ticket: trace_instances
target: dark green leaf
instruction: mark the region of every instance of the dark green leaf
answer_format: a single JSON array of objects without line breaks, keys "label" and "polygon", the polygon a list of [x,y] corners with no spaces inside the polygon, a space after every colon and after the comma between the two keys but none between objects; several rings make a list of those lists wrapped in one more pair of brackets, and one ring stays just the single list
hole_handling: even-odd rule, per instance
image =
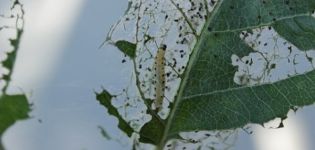
[{"label": "dark green leaf", "polygon": [[[314,10],[315,6],[315,0],[288,0],[290,4],[285,4],[284,0],[222,0],[218,6],[219,7],[211,20],[208,24],[214,31],[219,32],[225,32],[235,30],[242,30],[259,26],[264,25],[268,25],[280,20],[302,16],[309,16],[309,13]],[[232,5],[235,9],[230,9]]]},{"label": "dark green leaf", "polygon": [[[188,97],[184,97],[176,112],[176,115],[173,120],[172,129],[169,134],[177,133],[183,130],[192,131],[196,129],[209,130],[231,129],[241,127],[249,123],[255,123],[262,124],[277,117],[281,118],[285,117],[288,111],[294,106],[303,106],[313,104],[315,100],[315,71],[302,75],[290,78],[286,80],[272,84],[269,84],[251,87],[243,87],[233,88],[205,93],[201,95],[192,95]],[[203,111],[204,115],[200,115],[201,111]],[[196,110],[194,111],[186,111],[188,110]],[[194,124],[191,123],[193,119]]]},{"label": "dark green leaf", "polygon": [[8,83],[11,79],[11,74],[12,76],[13,69],[17,54],[18,50],[21,37],[23,33],[23,30],[19,29],[17,29],[17,38],[15,39],[10,39],[10,42],[13,47],[13,51],[10,53],[8,53],[8,56],[6,60],[2,62],[3,66],[8,69],[10,70],[9,74],[3,76],[3,80],[7,81],[7,83],[4,89],[3,88],[3,92],[5,91],[8,85]]},{"label": "dark green leaf", "polygon": [[276,23],[275,23],[274,27],[278,34],[279,34],[292,43],[297,47],[302,50],[306,50],[315,49],[315,20],[313,17],[307,16],[305,17],[299,17],[283,20]]},{"label": "dark green leaf", "polygon": [[[241,56],[247,55],[253,50],[242,41],[239,36],[241,31],[248,30],[264,26],[272,26],[280,22],[295,19],[299,20],[299,27],[308,32],[313,33],[312,23],[302,19],[296,18],[310,17],[310,13],[315,7],[315,1],[311,0],[290,0],[290,6],[282,2],[284,1],[274,0],[263,1],[259,0],[222,0],[213,11],[204,28],[191,56],[180,87],[174,106],[167,123],[161,144],[165,144],[165,140],[181,132],[200,130],[216,130],[233,129],[241,127],[249,123],[256,123],[261,124],[277,117],[284,118],[289,110],[295,106],[303,106],[315,103],[315,71],[271,84],[260,85],[251,87],[237,85],[233,80],[236,70],[232,65],[231,59],[232,53]],[[309,41],[315,40],[313,36],[308,36]],[[283,29],[283,32],[290,31],[289,29]],[[234,9],[230,9],[232,5]],[[209,27],[212,31],[208,31]]]},{"label": "dark green leaf", "polygon": [[108,92],[105,90],[104,89],[101,93],[97,93],[96,96],[97,99],[100,103],[102,105],[106,108],[107,108],[109,114],[117,118],[118,120],[118,127],[130,137],[134,131],[130,126],[122,117],[117,110],[118,109],[114,107],[111,102],[113,96]]},{"label": "dark green leaf", "polygon": [[[181,132],[201,130],[222,130],[239,128],[249,123],[253,123],[262,124],[277,117],[286,118],[287,113],[290,109],[315,103],[315,71],[310,72],[273,83],[252,86],[238,85],[233,80],[236,70],[232,65],[231,57],[233,53],[241,57],[255,51],[240,38],[241,31],[245,31],[252,32],[252,29],[268,26],[272,26],[283,37],[301,50],[308,50],[315,47],[315,22],[310,13],[315,9],[315,0],[290,0],[286,1],[276,0],[220,0],[208,17],[200,35],[196,35],[197,41],[189,60],[188,64],[184,73],[170,114],[165,126],[157,119],[153,119],[145,125],[140,132],[140,141],[158,145],[158,148],[162,148],[168,139],[175,137]],[[124,41],[120,41],[115,44],[119,49],[131,58],[135,57],[136,44]],[[275,63],[270,69],[275,69]],[[127,49],[132,47],[132,51]]]},{"label": "dark green leaf", "polygon": [[133,59],[136,55],[136,44],[126,41],[122,40],[121,41],[117,41],[115,44],[116,47],[122,52],[126,55]]},{"label": "dark green leaf", "polygon": [[161,139],[163,135],[163,132],[165,128],[165,126],[158,118],[153,116],[152,120],[148,123],[147,123],[141,128],[140,135],[140,142],[147,143],[155,144],[155,145],[159,144]]},{"label": "dark green leaf", "polygon": [[[27,101],[27,99],[25,95],[4,95],[0,97],[0,137],[2,136],[4,132],[18,120],[26,119],[29,118],[28,114],[30,110],[30,106]],[[0,142],[0,149],[3,148]]]}]

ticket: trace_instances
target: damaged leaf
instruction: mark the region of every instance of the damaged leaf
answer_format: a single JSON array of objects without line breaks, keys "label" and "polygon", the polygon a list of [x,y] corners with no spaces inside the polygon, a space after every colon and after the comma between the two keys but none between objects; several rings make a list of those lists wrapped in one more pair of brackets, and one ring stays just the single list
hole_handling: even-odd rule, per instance
[{"label": "damaged leaf", "polygon": [[104,90],[100,93],[96,93],[96,97],[100,104],[106,108],[107,108],[109,114],[117,118],[118,120],[118,127],[130,137],[134,131],[130,126],[122,117],[117,110],[117,108],[116,108],[112,105],[111,101],[113,97],[110,93],[105,90]]},{"label": "damaged leaf", "polygon": [[[0,137],[2,136],[4,132],[18,120],[26,119],[29,118],[28,112],[29,114],[30,110],[30,106],[25,95],[2,95],[0,98]],[[3,146],[2,147],[0,142],[0,148],[1,150],[4,149]]]},{"label": "damaged leaf", "polygon": [[131,59],[135,58],[136,54],[136,44],[126,41],[122,40],[121,41],[117,41],[115,44],[116,47],[122,52],[126,55],[130,57]]},{"label": "damaged leaf", "polygon": [[[181,132],[185,132],[205,130],[215,131],[216,130],[226,130],[240,128],[250,123],[262,124],[278,117],[285,118],[290,109],[309,105],[315,103],[315,70],[310,70],[303,73],[291,75],[287,77],[274,82],[260,83],[253,85],[247,84],[248,77],[242,75],[242,84],[236,83],[234,79],[235,75],[238,70],[233,64],[231,57],[235,55],[240,57],[244,57],[260,49],[273,50],[269,47],[273,39],[264,39],[265,41],[255,41],[249,44],[246,40],[247,36],[254,34],[260,37],[260,33],[255,32],[270,30],[267,35],[274,34],[284,39],[282,45],[293,44],[285,48],[291,53],[293,45],[297,50],[304,51],[309,51],[314,49],[315,34],[314,17],[315,1],[311,0],[290,0],[286,2],[277,0],[219,0],[213,9],[207,9],[206,16],[199,15],[187,17],[184,10],[181,7],[183,2],[176,3],[171,1],[183,16],[179,19],[174,19],[175,24],[183,20],[188,22],[189,31],[196,39],[195,45],[189,45],[193,48],[186,66],[184,65],[178,72],[184,71],[180,76],[180,85],[175,97],[174,101],[171,100],[170,114],[166,120],[165,127],[161,121],[153,119],[145,124],[140,131],[140,138],[141,142],[150,143],[157,145],[158,149],[162,149],[168,140],[178,136]],[[135,57],[136,44],[124,41],[120,41],[117,46],[120,50],[131,58]],[[200,30],[194,29],[200,22],[193,23],[186,20],[189,18],[194,19],[195,17],[200,18],[205,18],[205,23]],[[278,65],[270,63],[267,67],[269,71],[279,69]],[[177,43],[184,45],[188,40],[185,38]],[[256,64],[251,60],[244,63],[251,65]],[[183,50],[178,50],[184,52],[179,56],[183,59],[186,54]],[[165,15],[163,20],[168,20],[169,16]],[[183,30],[183,26],[179,26],[179,31]],[[190,1],[192,7],[197,5]],[[195,8],[187,11],[199,10]],[[175,61],[174,66],[178,65],[175,58]],[[264,57],[265,53],[259,52]],[[313,59],[307,56],[309,61]],[[151,71],[149,67],[145,70]],[[179,39],[184,35],[180,34]],[[242,61],[242,59],[237,59],[237,61]]]}]

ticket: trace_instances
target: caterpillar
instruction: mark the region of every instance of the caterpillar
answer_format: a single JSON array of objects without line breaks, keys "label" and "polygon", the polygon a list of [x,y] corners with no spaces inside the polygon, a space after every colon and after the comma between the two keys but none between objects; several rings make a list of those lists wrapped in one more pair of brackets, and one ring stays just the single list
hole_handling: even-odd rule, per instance
[{"label": "caterpillar", "polygon": [[162,106],[164,97],[165,89],[165,52],[167,48],[167,46],[163,44],[159,47],[159,48],[156,55],[155,60],[155,75],[157,79],[155,90],[155,92],[156,98],[154,102],[157,109],[158,111]]}]

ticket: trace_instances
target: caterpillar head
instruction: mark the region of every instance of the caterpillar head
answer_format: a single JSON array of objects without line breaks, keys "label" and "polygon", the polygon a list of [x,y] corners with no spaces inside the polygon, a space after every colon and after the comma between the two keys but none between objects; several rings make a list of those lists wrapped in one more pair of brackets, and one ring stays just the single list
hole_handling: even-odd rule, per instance
[{"label": "caterpillar head", "polygon": [[167,45],[163,44],[161,44],[160,47],[160,49],[165,50],[167,49]]}]

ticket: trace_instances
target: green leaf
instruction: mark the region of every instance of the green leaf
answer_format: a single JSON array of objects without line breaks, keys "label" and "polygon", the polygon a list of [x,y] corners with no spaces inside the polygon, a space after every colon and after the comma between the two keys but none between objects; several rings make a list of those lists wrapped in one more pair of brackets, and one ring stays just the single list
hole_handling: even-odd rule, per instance
[{"label": "green leaf", "polygon": [[[30,106],[25,95],[8,95],[6,94],[6,90],[11,80],[11,78],[18,51],[21,38],[23,33],[24,25],[24,14],[23,5],[17,0],[13,1],[12,2],[11,10],[14,11],[13,10],[16,6],[20,6],[20,7],[22,14],[12,17],[17,19],[16,21],[17,23],[15,28],[16,32],[16,37],[13,39],[9,39],[10,43],[13,48],[13,50],[7,54],[7,59],[2,62],[1,61],[2,66],[8,69],[9,70],[9,74],[5,74],[0,80],[2,80],[6,81],[6,83],[2,90],[0,94],[0,138],[1,138],[5,131],[17,121],[20,120],[29,118]],[[4,150],[4,148],[1,141],[0,142],[0,150]],[[22,27],[18,27],[18,22],[21,26]]]},{"label": "green leaf", "polygon": [[315,19],[312,17],[308,16],[298,17],[283,20],[275,23],[273,27],[274,27],[278,34],[279,34],[292,43],[300,49],[302,50],[306,50],[315,49]]},{"label": "green leaf", "polygon": [[[216,7],[208,19],[196,44],[185,71],[174,105],[167,122],[159,148],[163,147],[167,140],[181,132],[185,132],[199,130],[221,130],[238,128],[250,123],[262,124],[277,117],[284,118],[289,110],[295,106],[303,106],[315,103],[315,71],[311,72],[274,83],[254,86],[242,86],[234,83],[233,78],[237,68],[232,66],[231,57],[233,53],[239,56],[247,55],[253,50],[242,41],[239,36],[241,31],[248,30],[264,26],[276,26],[278,31],[283,30],[283,33],[287,31],[292,32],[297,27],[290,27],[290,23],[284,23],[283,27],[278,26],[280,23],[287,22],[294,19],[298,20],[298,26],[304,30],[303,36],[308,31],[310,35],[314,32],[313,23],[309,22],[310,18],[310,13],[315,7],[315,1],[311,0],[291,0],[287,3],[283,1],[275,0],[221,0]],[[306,37],[311,41],[315,40],[313,34]],[[312,45],[305,45],[304,49],[312,47]],[[290,41],[295,40],[293,36]],[[299,43],[300,40],[292,43]]]},{"label": "green leaf", "polygon": [[[21,15],[15,15],[17,16],[11,15],[18,20],[16,20],[17,23],[15,27],[16,33],[16,37],[13,39],[9,39],[10,43],[10,44],[13,48],[13,50],[7,54],[7,59],[0,63],[3,65],[3,66],[9,70],[9,73],[2,76],[4,77],[0,79],[6,81],[6,83],[2,91],[4,94],[9,85],[9,83],[11,80],[11,76],[13,72],[13,69],[17,55],[17,54],[22,36],[23,35],[24,25],[24,10],[23,5],[17,0],[13,0],[15,1],[12,1],[11,11],[13,11],[14,8],[18,6],[20,6]],[[19,26],[18,24],[20,24],[20,28]]]},{"label": "green leaf", "polygon": [[[305,51],[315,48],[315,20],[311,13],[315,8],[315,0],[219,0],[212,11],[207,13],[206,22],[201,31],[200,35],[197,35],[197,29],[194,29],[194,21],[190,22],[189,18],[193,19],[195,16],[186,17],[190,15],[178,7],[182,6],[171,1],[177,9],[181,12],[183,20],[187,22],[189,29],[196,38],[196,43],[190,57],[183,75],[180,76],[181,80],[178,92],[172,105],[170,114],[165,122],[154,117],[140,129],[140,141],[157,145],[158,149],[162,149],[167,141],[172,138],[178,138],[178,133],[183,132],[202,130],[223,130],[239,128],[249,123],[253,123],[262,124],[277,117],[285,118],[289,110],[315,103],[315,71],[310,72],[273,83],[256,85],[252,86],[240,85],[234,82],[234,78],[237,68],[232,65],[231,56],[234,54],[241,57],[248,55],[256,50],[253,46],[247,44],[240,36],[242,31],[253,32],[253,29],[268,26],[273,29],[283,38],[301,50]],[[120,50],[131,58],[135,57],[136,44],[125,41],[119,41],[115,44]],[[276,64],[271,64],[270,67],[275,70]],[[204,18],[200,14],[198,18]],[[178,22],[177,18],[173,21]],[[182,26],[178,29],[181,30]]]},{"label": "green leaf", "polygon": [[221,0],[217,6],[217,8],[212,15],[211,20],[208,20],[207,26],[212,28],[213,31],[217,31],[226,32],[236,31],[253,28],[264,25],[270,25],[276,21],[288,19],[297,17],[302,16],[309,16],[310,12],[314,10],[315,1],[311,0],[249,0]]},{"label": "green leaf", "polygon": [[[290,78],[276,83],[250,87],[245,87],[231,88],[224,90],[215,91],[198,95],[192,95],[188,97],[184,97],[177,110],[176,111],[172,126],[169,134],[174,134],[183,131],[190,131],[198,129],[205,130],[213,130],[232,129],[244,126],[248,123],[254,123],[261,124],[277,117],[284,118],[289,110],[294,106],[303,106],[313,104],[315,100],[315,71],[302,75]],[[186,111],[188,110],[195,110],[193,111]],[[193,119],[194,124],[191,123]],[[204,113],[201,116],[200,113]]]},{"label": "green leaf", "polygon": [[17,29],[17,38],[15,39],[10,39],[10,43],[12,47],[13,45],[13,51],[10,53],[8,53],[8,58],[4,61],[2,62],[3,66],[10,70],[10,73],[8,75],[4,75],[3,79],[6,81],[10,81],[11,79],[12,72],[16,58],[18,50],[21,37],[23,33],[23,30],[19,29]]},{"label": "green leaf", "polygon": [[[26,119],[29,118],[28,114],[30,111],[30,106],[27,101],[27,99],[25,95],[4,95],[0,97],[0,137],[2,136],[4,132],[18,120]],[[0,148],[1,150],[4,149],[1,143],[0,144]]]},{"label": "green leaf", "polygon": [[116,108],[112,105],[111,101],[113,97],[110,93],[105,90],[104,90],[100,93],[96,93],[96,98],[100,103],[102,105],[106,108],[107,108],[109,114],[117,118],[118,120],[118,127],[130,137],[131,137],[132,133],[134,132],[133,128],[131,128],[129,124],[124,120],[117,110],[117,108]]},{"label": "green leaf", "polygon": [[126,55],[133,59],[134,57],[135,59],[136,53],[136,44],[126,41],[122,40],[118,41],[115,44],[116,47],[122,52]]},{"label": "green leaf", "polygon": [[158,119],[155,117],[153,117],[151,121],[147,123],[141,128],[140,135],[140,142],[147,143],[155,144],[155,145],[159,144],[161,139],[162,139],[164,128],[165,130],[165,125]]}]

